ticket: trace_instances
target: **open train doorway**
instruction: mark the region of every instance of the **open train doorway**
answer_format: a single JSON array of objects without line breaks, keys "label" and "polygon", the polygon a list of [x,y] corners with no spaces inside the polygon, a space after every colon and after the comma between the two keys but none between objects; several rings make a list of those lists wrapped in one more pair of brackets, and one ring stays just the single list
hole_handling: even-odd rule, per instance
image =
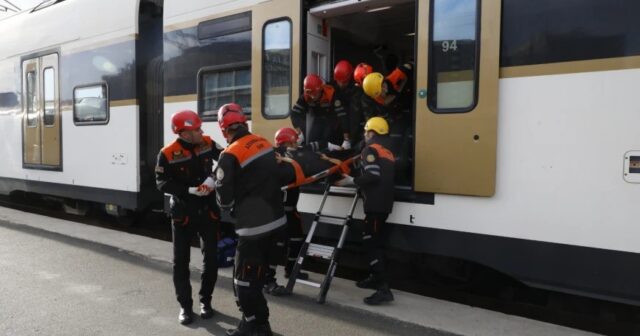
[{"label": "open train doorway", "polygon": [[[329,82],[332,78],[334,65],[341,60],[347,60],[355,67],[360,63],[366,63],[372,66],[374,72],[379,72],[388,77],[396,68],[408,64],[413,65],[415,57],[416,2],[412,0],[381,0],[359,1],[344,0],[336,2],[316,1],[314,6],[310,8],[307,17],[307,73],[317,73]],[[387,119],[390,123],[391,149],[396,157],[396,188],[402,190],[412,190],[413,183],[414,123],[413,90],[415,86],[411,75],[395,105],[386,107],[389,115]],[[363,116],[361,123],[365,121]]]}]

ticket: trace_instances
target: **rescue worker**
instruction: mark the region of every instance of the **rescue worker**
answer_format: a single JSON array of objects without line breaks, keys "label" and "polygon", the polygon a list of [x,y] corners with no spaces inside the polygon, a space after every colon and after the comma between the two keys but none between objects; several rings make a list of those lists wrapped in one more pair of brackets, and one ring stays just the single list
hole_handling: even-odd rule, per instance
[{"label": "rescue worker", "polygon": [[373,72],[373,68],[369,64],[361,63],[355,67],[353,78],[354,76],[355,88],[350,107],[350,114],[354,116],[354,120],[358,120],[357,124],[351,125],[352,129],[352,133],[362,134],[362,130],[366,121],[372,117],[377,116],[387,117],[388,115],[385,107],[379,104],[367,95],[364,92],[362,87],[364,79],[368,75]]},{"label": "rescue worker", "polygon": [[337,96],[334,88],[330,85],[324,84],[323,80],[316,74],[308,74],[304,80],[304,90],[303,94],[297,101],[291,111],[291,121],[299,136],[300,143],[317,141],[325,141],[330,142],[336,145],[341,144],[342,149],[350,149],[351,145],[349,131],[349,121],[342,102]]},{"label": "rescue worker", "polygon": [[286,223],[279,182],[277,178],[277,163],[273,147],[266,139],[250,133],[241,106],[234,103],[222,105],[218,112],[218,122],[224,136],[229,144],[221,155],[215,173],[215,187],[218,203],[222,209],[229,210],[236,219],[235,230],[239,237],[234,270],[234,283],[238,305],[243,315],[237,328],[227,331],[228,335],[238,336],[245,335],[273,335],[268,321],[269,313],[268,306],[262,291],[269,262],[269,254],[279,230],[283,230]]},{"label": "rescue worker", "polygon": [[171,119],[172,131],[178,135],[177,139],[162,149],[158,155],[155,171],[157,187],[160,191],[171,195],[170,208],[173,237],[173,279],[177,299],[180,305],[179,322],[185,326],[193,321],[192,298],[189,267],[191,242],[194,236],[199,235],[204,264],[201,278],[200,301],[200,316],[205,319],[212,317],[214,312],[211,303],[212,295],[217,278],[217,234],[219,227],[219,209],[213,196],[209,194],[214,186],[213,181],[210,177],[214,160],[217,159],[222,149],[208,136],[203,135],[201,128],[201,120],[195,111],[185,110],[173,114]]},{"label": "rescue worker", "polygon": [[361,117],[356,113],[352,113],[351,105],[357,92],[357,88],[354,84],[353,77],[354,70],[352,64],[345,60],[341,60],[335,64],[333,75],[333,80],[330,84],[335,88],[336,95],[343,105],[348,121],[348,130],[350,137],[350,142],[352,146],[358,143],[362,139],[361,125],[360,127]]},{"label": "rescue worker", "polygon": [[[363,89],[366,95],[376,101],[376,110],[382,112],[385,117],[389,121],[391,142],[389,144],[389,149],[396,155],[396,183],[400,185],[406,185],[410,184],[411,168],[409,157],[411,154],[411,139],[412,134],[411,125],[411,115],[412,85],[410,85],[412,74],[413,65],[410,63],[406,63],[402,66],[398,67],[390,74],[386,77],[379,73],[371,73],[363,80]],[[381,112],[376,112],[379,116]]]},{"label": "rescue worker", "polygon": [[354,183],[360,188],[364,201],[365,222],[362,237],[363,246],[368,254],[370,274],[366,279],[357,282],[357,287],[375,289],[375,293],[368,297],[364,298],[364,302],[369,305],[377,305],[387,302],[393,301],[394,297],[389,288],[385,272],[385,268],[382,231],[385,227],[386,220],[392,211],[394,200],[394,155],[387,148],[389,140],[389,126],[385,119],[380,117],[373,117],[367,121],[364,128],[366,145],[361,154],[362,174],[354,179]]}]

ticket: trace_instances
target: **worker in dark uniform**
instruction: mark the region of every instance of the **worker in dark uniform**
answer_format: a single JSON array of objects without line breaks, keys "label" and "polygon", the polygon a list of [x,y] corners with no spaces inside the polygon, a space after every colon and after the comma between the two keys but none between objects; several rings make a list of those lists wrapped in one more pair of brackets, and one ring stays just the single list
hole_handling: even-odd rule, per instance
[{"label": "worker in dark uniform", "polygon": [[354,133],[362,134],[362,130],[367,120],[375,116],[387,117],[388,112],[385,107],[381,105],[364,93],[362,86],[365,77],[373,72],[373,68],[368,64],[364,63],[360,63],[355,67],[354,74],[355,89],[350,104],[350,113],[357,122],[351,125],[351,132]]},{"label": "worker in dark uniform", "polygon": [[354,70],[352,65],[347,60],[341,60],[335,64],[333,75],[333,80],[330,84],[335,88],[336,95],[341,102],[348,119],[348,131],[350,138],[350,144],[353,146],[362,140],[362,128],[360,124],[361,118],[357,113],[353,113],[351,106],[354,100],[354,96],[357,95],[358,88],[355,85],[353,78]]},{"label": "worker in dark uniform", "polygon": [[305,77],[304,82],[304,91],[302,96],[298,100],[291,111],[291,120],[292,124],[298,133],[300,142],[326,141],[350,150],[351,146],[349,131],[349,121],[342,102],[337,96],[333,87],[324,83],[318,75],[310,74]]},{"label": "worker in dark uniform", "polygon": [[179,318],[180,324],[190,324],[193,318],[189,263],[191,242],[195,234],[199,235],[204,264],[201,278],[200,301],[200,317],[209,318],[214,314],[211,303],[212,294],[217,277],[217,236],[219,225],[219,210],[214,197],[210,192],[214,186],[213,181],[210,177],[214,160],[218,159],[221,149],[209,136],[204,136],[200,127],[202,122],[195,112],[186,110],[174,113],[171,120],[172,129],[179,137],[160,151],[155,169],[157,186],[160,191],[171,195],[170,206],[173,236],[173,278],[177,299],[181,307]]},{"label": "worker in dark uniform", "polygon": [[355,184],[359,186],[364,199],[365,222],[362,237],[363,246],[368,254],[370,274],[366,279],[357,282],[357,286],[361,288],[368,288],[377,290],[374,294],[364,299],[365,303],[369,305],[377,305],[394,300],[393,295],[390,291],[385,272],[383,241],[384,237],[382,233],[388,216],[392,211],[394,200],[394,156],[386,147],[389,140],[389,126],[385,119],[378,117],[374,117],[368,120],[364,128],[366,145],[361,154],[362,174],[354,179]]},{"label": "worker in dark uniform", "polygon": [[373,73],[368,75],[363,82],[363,89],[366,95],[373,99],[376,102],[375,109],[371,109],[375,114],[385,117],[389,122],[390,130],[389,135],[391,139],[389,145],[389,149],[393,152],[396,157],[396,183],[402,185],[406,185],[410,184],[411,168],[409,157],[411,153],[412,130],[411,103],[413,97],[411,84],[413,63],[407,63],[395,69],[386,77],[379,73]]},{"label": "worker in dark uniform", "polygon": [[285,229],[286,219],[283,207],[280,186],[277,176],[277,163],[274,150],[270,143],[265,139],[249,132],[242,109],[237,103],[222,105],[218,112],[218,121],[223,134],[229,144],[220,157],[217,168],[214,173],[216,194],[218,203],[223,210],[229,210],[236,219],[235,230],[239,237],[234,270],[234,284],[238,303],[243,315],[238,327],[232,330],[227,330],[227,334],[236,336],[247,335],[273,335],[268,321],[269,311],[262,290],[269,264],[269,254],[280,230]]}]

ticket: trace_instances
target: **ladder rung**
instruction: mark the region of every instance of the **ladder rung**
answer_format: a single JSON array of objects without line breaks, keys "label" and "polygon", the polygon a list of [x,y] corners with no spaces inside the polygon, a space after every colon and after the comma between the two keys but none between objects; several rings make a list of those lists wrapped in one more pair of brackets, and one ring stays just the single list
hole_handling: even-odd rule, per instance
[{"label": "ladder rung", "polygon": [[320,288],[321,284],[319,283],[314,282],[306,280],[298,279],[296,279],[296,282],[299,283],[314,287],[319,288]]},{"label": "ladder rung", "polygon": [[337,194],[354,195],[357,193],[357,189],[356,188],[344,187],[334,186],[330,186],[329,191],[331,193]]},{"label": "ladder rung", "polygon": [[316,257],[320,257],[324,259],[331,259],[334,249],[334,247],[330,246],[311,243],[310,243],[307,251],[307,255]]},{"label": "ladder rung", "polygon": [[318,222],[325,224],[327,224],[344,225],[346,221],[346,218],[338,217],[334,216],[320,215],[318,219]]}]

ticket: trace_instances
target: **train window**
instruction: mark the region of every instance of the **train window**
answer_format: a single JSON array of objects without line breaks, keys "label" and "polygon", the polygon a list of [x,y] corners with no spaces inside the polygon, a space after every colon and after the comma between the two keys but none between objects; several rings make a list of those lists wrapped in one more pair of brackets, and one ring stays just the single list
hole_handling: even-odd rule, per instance
[{"label": "train window", "polygon": [[54,68],[49,67],[44,70],[43,74],[44,80],[44,113],[43,120],[45,126],[50,126],[54,125],[55,121],[55,85]]},{"label": "train window", "polygon": [[208,21],[198,24],[197,32],[199,40],[214,38],[251,30],[251,12],[242,13]]},{"label": "train window", "polygon": [[220,67],[204,68],[199,72],[198,95],[198,111],[203,120],[212,121],[217,120],[217,112],[219,107],[225,104],[233,102],[240,104],[243,108],[243,111],[249,118],[251,114],[251,69],[249,61],[239,64]]},{"label": "train window", "polygon": [[278,19],[266,23],[263,29],[262,94],[262,111],[264,117],[268,119],[279,118],[287,118],[291,107],[291,58],[292,24],[289,19]]},{"label": "train window", "polygon": [[640,0],[574,0],[570,1],[546,0],[504,0],[502,9],[501,44],[501,66],[515,66],[619,57],[640,55],[640,25],[638,21],[640,10]]},{"label": "train window", "polygon": [[73,97],[74,123],[78,125],[108,124],[108,92],[107,85],[103,83],[73,88]]},{"label": "train window", "polygon": [[471,111],[476,103],[477,92],[478,56],[479,50],[478,35],[479,31],[478,0],[431,0],[432,9],[430,23],[428,104],[430,109],[437,113],[458,113]]},{"label": "train window", "polygon": [[37,127],[37,114],[36,103],[37,99],[36,84],[36,72],[30,70],[27,74],[26,88],[27,94],[27,127]]}]

